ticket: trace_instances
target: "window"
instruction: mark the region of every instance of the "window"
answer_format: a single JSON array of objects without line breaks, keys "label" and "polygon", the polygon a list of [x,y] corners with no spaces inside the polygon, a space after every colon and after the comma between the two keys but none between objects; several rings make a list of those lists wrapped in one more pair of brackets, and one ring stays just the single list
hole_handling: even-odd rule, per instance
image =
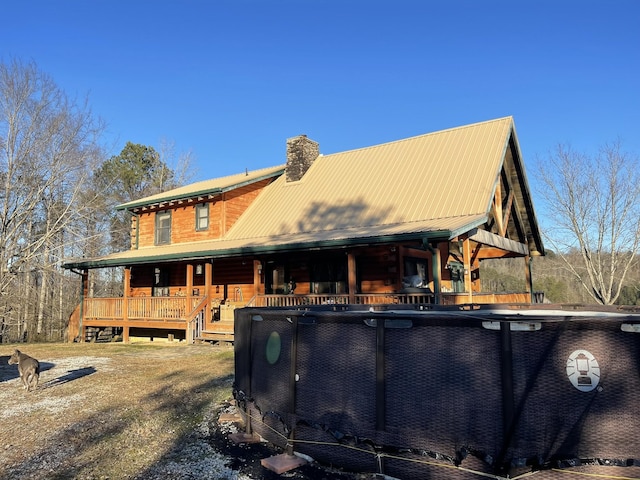
[{"label": "window", "polygon": [[285,282],[286,277],[285,266],[282,264],[269,264],[267,270],[267,276],[265,279],[267,292],[274,294],[281,294],[286,293],[285,288],[286,280]]},{"label": "window", "polygon": [[347,293],[347,270],[346,259],[340,258],[325,258],[320,262],[312,264],[310,273],[311,275],[311,293],[318,294],[342,294]]},{"label": "window", "polygon": [[410,287],[418,287],[425,288],[427,285],[429,280],[427,270],[427,263],[425,259],[414,258],[410,257],[404,257],[404,270],[403,287],[407,288]]},{"label": "window", "polygon": [[290,294],[295,293],[296,284],[295,280],[291,277],[290,272],[289,265],[285,263],[267,262],[265,273],[265,292],[271,294]]},{"label": "window", "polygon": [[164,212],[157,212],[155,219],[155,244],[158,245],[169,244],[171,241],[171,211],[166,211]]},{"label": "window", "polygon": [[200,231],[207,230],[209,226],[209,211],[208,204],[200,204],[196,206],[196,231]]}]

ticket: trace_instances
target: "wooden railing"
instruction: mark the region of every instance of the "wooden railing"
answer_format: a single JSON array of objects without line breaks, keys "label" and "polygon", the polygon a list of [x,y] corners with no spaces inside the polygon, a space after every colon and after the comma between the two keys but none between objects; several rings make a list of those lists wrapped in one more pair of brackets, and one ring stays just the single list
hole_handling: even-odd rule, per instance
[{"label": "wooden railing", "polygon": [[[296,294],[282,295],[258,295],[251,299],[247,306],[256,307],[292,307],[310,305],[347,304],[352,302],[359,305],[376,304],[420,304],[439,303],[443,305],[452,305],[470,303],[486,304],[505,303],[531,303],[531,294],[527,292],[509,293],[475,293],[471,296],[467,293],[441,293],[436,300],[436,295],[432,293],[391,293],[380,293],[358,294],[354,295],[352,300],[348,294],[329,295],[303,295]],[[542,302],[544,295],[537,292],[534,296],[534,301]]]},{"label": "wooden railing", "polygon": [[209,304],[209,300],[208,297],[200,297],[200,302],[192,310],[187,319],[187,330],[186,334],[188,342],[192,344],[195,343],[196,339],[200,337],[205,325],[205,311]]},{"label": "wooden railing", "polygon": [[188,315],[192,313],[200,303],[204,301],[206,297],[133,297],[125,298],[120,297],[116,298],[88,298],[84,299],[83,317],[92,319],[119,320],[125,318],[124,311],[126,302],[126,318],[133,320],[143,320],[147,319],[160,320],[186,320]]},{"label": "wooden railing", "polygon": [[[220,305],[219,310],[219,326],[223,324],[227,331],[223,332],[208,332],[206,328],[206,315],[210,300],[205,295],[195,297],[169,297],[85,298],[81,310],[79,305],[70,317],[69,336],[71,342],[79,335],[83,325],[94,325],[125,324],[141,326],[151,325],[155,328],[163,328],[169,325],[173,328],[186,328],[186,340],[191,344],[206,333],[224,336],[225,340],[233,334],[233,309],[236,305]],[[442,293],[437,296],[432,293],[382,293],[358,294],[351,296],[347,294],[322,294],[256,295],[245,305],[252,307],[300,307],[316,305],[345,305],[352,303],[363,305],[402,304],[427,304],[456,305],[460,304],[531,303],[531,297],[537,304],[545,301],[543,292],[524,293],[475,293],[471,296],[467,293]]]},{"label": "wooden railing", "polygon": [[284,307],[310,305],[337,304],[349,304],[349,295],[313,294],[306,295],[300,294],[279,295],[275,294],[273,295],[258,295],[251,300],[248,306],[265,307]]},{"label": "wooden railing", "polygon": [[[441,294],[441,299],[440,303],[443,305],[452,305],[469,303],[482,304],[511,303],[532,303],[532,297],[531,293],[525,292],[519,292],[517,293],[474,293],[470,301],[468,293],[449,293]],[[540,304],[544,299],[544,295],[537,292],[534,296],[534,301],[539,300]]]},{"label": "wooden railing", "polygon": [[[356,304],[416,304],[439,303],[443,305],[451,305],[469,303],[531,303],[531,293],[474,293],[471,298],[468,293],[441,293],[436,303],[436,296],[431,293],[382,293],[356,294],[352,298],[347,294],[321,294],[257,295],[248,302],[248,306],[259,307],[293,307],[311,305],[349,304],[350,301]],[[125,302],[127,307],[127,320],[184,320],[192,323],[199,312],[207,304],[205,296],[197,297],[146,297],[114,298],[88,298],[84,299],[83,318],[101,320],[123,320],[124,314]],[[541,301],[544,296],[536,292],[536,300]]]}]

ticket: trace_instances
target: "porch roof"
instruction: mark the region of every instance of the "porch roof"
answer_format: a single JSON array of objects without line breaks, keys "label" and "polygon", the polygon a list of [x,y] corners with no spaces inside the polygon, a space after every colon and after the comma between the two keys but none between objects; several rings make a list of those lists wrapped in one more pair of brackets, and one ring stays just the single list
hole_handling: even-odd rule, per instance
[{"label": "porch roof", "polygon": [[92,268],[121,266],[168,261],[229,257],[235,256],[265,254],[287,251],[343,247],[400,241],[431,239],[451,239],[462,233],[481,225],[487,220],[485,215],[471,215],[452,218],[431,220],[418,222],[368,227],[354,227],[337,230],[240,239],[226,239],[159,246],[125,251],[97,258],[65,263],[64,268]]}]

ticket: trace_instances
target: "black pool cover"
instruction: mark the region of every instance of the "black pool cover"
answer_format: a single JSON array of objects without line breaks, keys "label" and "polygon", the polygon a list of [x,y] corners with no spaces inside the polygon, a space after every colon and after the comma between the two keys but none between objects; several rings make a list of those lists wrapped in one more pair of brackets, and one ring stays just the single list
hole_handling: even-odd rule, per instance
[{"label": "black pool cover", "polygon": [[394,306],[385,307],[331,306],[305,309],[247,308],[236,311],[235,329],[236,399],[250,429],[276,445],[352,471],[379,473],[402,479],[511,477],[537,471],[539,480],[551,472],[623,472],[626,478],[640,478],[640,315],[618,311],[490,305],[480,307]]}]

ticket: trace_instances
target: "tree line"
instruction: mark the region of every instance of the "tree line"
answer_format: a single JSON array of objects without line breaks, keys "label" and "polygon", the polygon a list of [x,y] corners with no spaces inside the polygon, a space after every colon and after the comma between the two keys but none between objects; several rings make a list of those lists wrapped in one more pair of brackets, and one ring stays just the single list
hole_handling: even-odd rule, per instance
[{"label": "tree line", "polygon": [[[576,251],[561,256],[552,251],[547,250],[545,257],[534,257],[532,268],[533,290],[537,292],[543,292],[545,301],[552,303],[599,305],[603,303],[595,301],[593,297],[571,270],[567,268],[566,261],[578,264],[581,260],[581,255]],[[526,267],[523,260],[519,258],[512,259],[499,259],[483,261],[480,266],[481,271],[482,287],[483,291],[500,292],[524,292],[526,288],[523,271]],[[625,280],[625,284],[621,286],[619,295],[612,305],[640,305],[640,273],[635,267]]]},{"label": "tree line", "polygon": [[[190,154],[175,157],[171,143],[165,142],[158,149],[128,142],[119,155],[108,157],[102,144],[105,124],[92,113],[87,100],[70,98],[59,88],[51,77],[39,70],[35,63],[15,59],[0,63],[0,341],[64,341],[68,320],[80,297],[78,275],[61,269],[61,264],[71,258],[89,258],[128,248],[129,219],[115,211],[116,205],[177,186],[188,180]],[[116,270],[92,271],[91,286],[95,295],[115,295],[122,286]]]},{"label": "tree line", "polygon": [[[34,63],[13,59],[0,64],[0,342],[64,340],[69,316],[78,305],[80,282],[77,274],[62,269],[60,265],[70,258],[93,258],[129,248],[130,218],[115,209],[117,205],[182,185],[192,180],[191,153],[176,155],[171,143],[163,142],[158,148],[127,142],[118,156],[108,156],[102,144],[106,125],[92,113],[87,99],[70,98]],[[637,155],[623,151],[620,142],[604,146],[594,157],[561,146],[533,165],[537,188],[536,202],[544,205],[545,219],[541,227],[548,250],[547,255],[533,261],[533,290],[544,292],[551,302],[637,305],[640,301],[640,275],[637,266],[640,251],[640,162]],[[484,261],[480,268],[484,292],[525,291],[522,259]],[[121,270],[117,269],[97,269],[90,272],[90,296],[116,296],[122,294]]]}]

